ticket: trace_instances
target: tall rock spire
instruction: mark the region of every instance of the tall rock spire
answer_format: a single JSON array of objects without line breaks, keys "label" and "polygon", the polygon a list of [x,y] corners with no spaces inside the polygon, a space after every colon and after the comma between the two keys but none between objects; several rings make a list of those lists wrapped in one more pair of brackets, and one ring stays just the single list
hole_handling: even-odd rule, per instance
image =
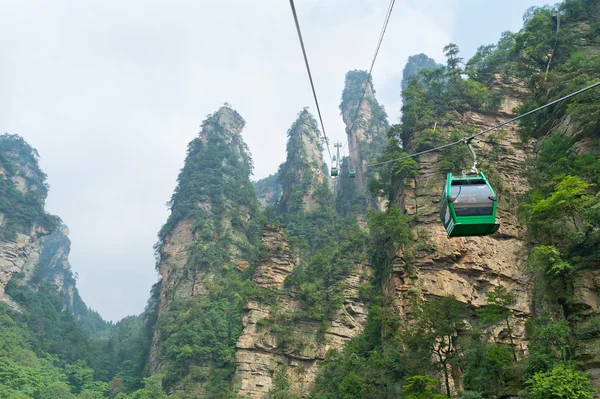
[{"label": "tall rock spire", "polygon": [[[206,119],[198,136],[189,143],[187,157],[178,178],[177,186],[170,202],[171,214],[167,222],[160,231],[157,252],[159,259],[157,266],[161,277],[157,298],[155,331],[150,356],[150,367],[153,373],[161,371],[165,374],[165,387],[200,394],[218,383],[202,373],[217,377],[235,343],[241,321],[242,301],[237,284],[243,284],[247,276],[245,272],[254,256],[254,247],[260,240],[260,227],[258,222],[259,206],[250,178],[252,163],[247,147],[240,134],[245,124],[244,120],[237,112],[226,105]],[[188,354],[172,352],[173,347],[190,349]],[[184,325],[187,333],[180,331]]]},{"label": "tall rock spire", "polygon": [[[386,139],[389,126],[386,113],[375,97],[375,91],[366,71],[353,70],[347,73],[340,108],[343,119],[346,126],[347,142],[349,157],[342,165],[340,190],[338,190],[338,210],[348,212],[356,203],[364,210],[368,207],[376,204],[371,198],[368,188],[368,184],[374,172],[367,167],[368,163],[373,161],[383,150],[386,143]],[[347,169],[356,169],[356,182],[343,184],[348,177]]]},{"label": "tall rock spire", "polygon": [[302,211],[309,212],[319,207],[317,192],[327,181],[325,164],[323,160],[321,139],[316,120],[305,108],[288,131],[287,156],[286,161],[279,168],[279,179],[282,189],[282,193],[279,205],[282,213]]}]

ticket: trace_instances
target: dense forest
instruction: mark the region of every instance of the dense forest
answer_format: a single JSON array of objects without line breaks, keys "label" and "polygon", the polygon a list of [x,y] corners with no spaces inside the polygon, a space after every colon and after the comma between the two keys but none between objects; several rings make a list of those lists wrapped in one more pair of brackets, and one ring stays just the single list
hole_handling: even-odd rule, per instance
[{"label": "dense forest", "polygon": [[[576,368],[575,347],[581,342],[598,336],[597,317],[573,307],[573,282],[579,273],[594,269],[597,256],[598,161],[595,156],[596,145],[592,140],[584,152],[572,145],[583,138],[596,139],[599,132],[597,106],[600,94],[596,91],[556,106],[520,123],[519,130],[522,140],[537,139],[536,153],[523,164],[523,174],[529,185],[519,208],[522,223],[527,227],[528,258],[524,266],[534,279],[532,297],[535,316],[528,320],[526,328],[529,345],[527,357],[514,346],[490,342],[488,326],[503,323],[511,336],[510,306],[515,302],[514,295],[501,285],[488,293],[486,306],[475,311],[451,296],[421,302],[417,296],[413,305],[413,318],[409,323],[399,321],[388,301],[380,296],[373,303],[365,333],[340,351],[330,353],[315,387],[315,398],[382,398],[386,397],[429,398],[456,397],[455,390],[450,388],[451,370],[461,370],[464,389],[461,398],[527,397],[532,398],[593,398],[590,376]],[[397,158],[403,154],[429,149],[473,133],[473,127],[460,125],[460,114],[470,111],[489,112],[499,108],[503,92],[491,89],[494,79],[514,80],[525,86],[531,94],[516,112],[522,113],[595,82],[600,73],[600,65],[593,49],[598,47],[600,4],[593,1],[566,1],[555,7],[530,8],[524,16],[524,28],[518,33],[505,32],[497,45],[481,46],[475,56],[465,63],[454,43],[444,47],[447,65],[437,66],[430,62],[422,62],[420,68],[410,65],[417,73],[409,75],[403,95],[402,123],[392,127],[388,136],[389,144],[379,161]],[[396,208],[390,207],[386,213],[374,215],[370,225],[375,247],[411,245],[415,237],[408,232],[412,221]],[[412,158],[388,164],[371,184],[372,193],[393,200],[404,180],[418,174],[418,163]],[[459,171],[467,166],[468,152],[452,147],[444,152],[440,169]],[[565,124],[571,124],[577,136],[565,136]],[[372,265],[386,266],[376,256]],[[442,390],[431,376],[441,378]],[[444,127],[452,127],[445,135]]]},{"label": "dense forest", "polygon": [[[512,212],[519,225],[515,231],[473,241],[481,246],[519,241],[517,267],[528,284],[509,286],[490,272],[479,277],[484,287],[477,304],[458,291],[439,295],[418,282],[424,268],[479,255],[462,253],[446,256],[424,219],[436,220],[437,202],[417,203],[432,189],[437,197],[445,173],[468,169],[471,158],[465,145],[443,148],[438,158],[396,158],[446,144],[477,132],[488,118],[503,118],[524,113],[595,82],[600,76],[600,2],[596,0],[566,0],[556,5],[527,9],[520,32],[504,32],[496,44],[481,46],[469,61],[462,58],[457,44],[445,45],[443,65],[421,53],[410,57],[403,72],[401,122],[390,126],[384,109],[377,101],[370,77],[364,70],[347,73],[340,108],[348,136],[348,156],[341,160],[341,176],[332,180],[322,154],[327,144],[309,110],[301,110],[287,132],[286,160],[272,176],[251,183],[252,158],[241,136],[246,121],[227,104],[206,119],[190,144],[169,205],[171,214],[160,231],[155,249],[160,280],[154,285],[144,313],[111,324],[83,303],[67,259],[70,243],[61,220],[43,209],[49,187],[36,150],[17,135],[0,135],[0,259],[21,243],[39,256],[11,272],[0,297],[0,399],[131,399],[190,398],[357,399],[361,398],[458,399],[591,399],[597,393],[600,329],[599,296],[600,188],[600,92],[596,88],[519,121],[515,141],[507,141],[509,130],[493,131],[477,145],[484,158],[480,165],[500,195],[501,218]],[[505,177],[515,169],[522,189],[516,194]],[[396,273],[411,284],[389,287]],[[508,173],[502,157],[517,159]],[[366,163],[388,161],[374,172]],[[343,171],[357,168],[356,181]],[[418,186],[425,179],[435,188]]]}]

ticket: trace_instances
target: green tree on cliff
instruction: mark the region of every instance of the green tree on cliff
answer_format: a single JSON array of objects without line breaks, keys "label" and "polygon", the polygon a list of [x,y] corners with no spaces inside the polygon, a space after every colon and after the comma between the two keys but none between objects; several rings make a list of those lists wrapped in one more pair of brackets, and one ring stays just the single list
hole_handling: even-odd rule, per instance
[{"label": "green tree on cliff", "polygon": [[486,299],[488,305],[480,309],[480,315],[482,322],[494,324],[498,322],[504,322],[506,326],[510,341],[515,363],[517,360],[517,356],[513,333],[513,327],[511,322],[512,312],[509,308],[516,304],[516,297],[502,285],[495,287],[492,291],[488,292]]},{"label": "green tree on cliff", "polygon": [[450,380],[450,370],[453,364],[458,358],[460,351],[457,341],[457,334],[467,331],[468,327],[465,322],[466,310],[465,305],[453,296],[446,296],[423,303],[419,309],[415,325],[408,339],[408,347],[420,351],[428,351],[439,370],[443,374],[446,394],[451,397]]}]

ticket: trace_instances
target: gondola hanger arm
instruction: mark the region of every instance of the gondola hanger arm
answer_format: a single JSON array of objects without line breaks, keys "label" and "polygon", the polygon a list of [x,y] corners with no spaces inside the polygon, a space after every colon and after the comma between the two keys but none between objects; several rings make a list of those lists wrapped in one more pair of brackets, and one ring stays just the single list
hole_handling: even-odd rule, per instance
[{"label": "gondola hanger arm", "polygon": [[470,152],[471,152],[473,159],[473,164],[470,170],[471,173],[476,174],[478,173],[477,165],[478,165],[476,153],[472,147],[471,142],[473,138],[471,137],[467,137],[462,139],[459,141],[466,143]]}]

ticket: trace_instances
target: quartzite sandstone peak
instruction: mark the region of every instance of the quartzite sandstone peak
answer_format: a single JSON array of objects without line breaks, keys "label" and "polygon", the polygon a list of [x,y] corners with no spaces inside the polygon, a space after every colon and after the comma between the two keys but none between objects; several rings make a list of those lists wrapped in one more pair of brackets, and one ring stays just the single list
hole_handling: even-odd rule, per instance
[{"label": "quartzite sandstone peak", "polygon": [[[309,212],[313,210],[318,206],[315,192],[320,185],[327,181],[322,151],[321,135],[315,119],[305,108],[293,124],[288,132],[287,154],[286,161],[280,166],[278,176],[282,191],[279,207],[283,213],[288,212],[294,212],[300,209]],[[302,197],[300,201],[296,201],[294,195],[302,191]]]},{"label": "quartzite sandstone peak", "polygon": [[171,214],[160,234],[158,269],[161,279],[159,284],[157,317],[149,360],[153,374],[162,370],[165,360],[159,358],[159,345],[166,338],[161,336],[158,328],[163,317],[170,312],[174,302],[206,297],[209,292],[208,286],[225,263],[235,263],[242,270],[249,266],[245,255],[249,249],[259,205],[249,178],[252,166],[247,147],[240,134],[245,124],[244,118],[226,104],[203,122],[199,135],[190,142],[185,163],[178,178],[178,184],[171,200]]},{"label": "quartzite sandstone peak", "polygon": [[373,170],[367,167],[383,150],[387,141],[387,133],[390,128],[385,111],[376,99],[373,84],[366,71],[355,71],[347,72],[340,110],[346,127],[348,156],[340,173],[342,178],[347,177],[347,169],[356,169],[356,179],[352,183],[355,187],[346,184],[342,186],[346,190],[340,190],[338,201],[362,204],[363,208],[374,204],[368,189],[369,180],[373,177]]}]

